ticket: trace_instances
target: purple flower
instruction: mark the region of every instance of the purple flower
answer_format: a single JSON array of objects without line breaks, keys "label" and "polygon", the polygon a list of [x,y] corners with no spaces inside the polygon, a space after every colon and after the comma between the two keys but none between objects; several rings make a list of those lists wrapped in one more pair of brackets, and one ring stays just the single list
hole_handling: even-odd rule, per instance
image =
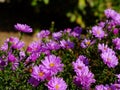
[{"label": "purple flower", "polygon": [[60,49],[60,47],[59,43],[55,42],[57,41],[50,40],[47,44],[46,42],[46,46],[47,46],[49,50],[56,50]]},{"label": "purple flower", "polygon": [[106,9],[104,12],[107,18],[112,18],[112,20],[115,16],[116,17],[117,12],[113,11],[115,10],[110,9]]},{"label": "purple flower", "polygon": [[3,45],[2,44],[1,50],[6,51],[8,49],[8,43],[11,45],[9,47],[12,48],[20,50],[20,49],[24,47],[24,42],[19,40],[19,39],[15,37],[11,37],[7,39]]},{"label": "purple flower", "polygon": [[119,29],[118,28],[114,28],[113,33],[115,35],[119,33]]},{"label": "purple flower", "polygon": [[100,39],[104,37],[105,35],[104,31],[103,31],[102,27],[98,26],[94,26],[93,28],[92,26],[92,34],[96,37]]},{"label": "purple flower", "polygon": [[81,71],[85,66],[85,64],[79,59],[77,59],[76,62],[72,62],[72,64],[74,68],[74,70],[76,73],[80,70]]},{"label": "purple flower", "polygon": [[34,62],[39,58],[40,54],[41,53],[31,53],[29,57],[27,58],[31,61]]},{"label": "purple flower", "polygon": [[116,37],[118,38],[113,39],[112,41],[115,46],[116,49],[119,50],[120,50],[120,38]]},{"label": "purple flower", "polygon": [[76,59],[82,61],[87,67],[89,63],[88,58],[83,55],[81,55]]},{"label": "purple flower", "polygon": [[118,25],[120,25],[120,14],[117,13],[115,17],[113,18],[115,23]]},{"label": "purple flower", "polygon": [[2,59],[1,57],[0,59],[0,66],[5,66],[6,64],[7,63],[3,60]]},{"label": "purple flower", "polygon": [[112,67],[113,68],[118,65],[118,59],[115,55],[114,53],[113,55],[113,52],[108,51],[110,52],[106,51],[108,52],[102,52],[101,57],[102,58],[104,63],[107,64],[107,65],[110,69]]},{"label": "purple flower", "polygon": [[117,80],[119,84],[120,82],[120,74],[115,75],[117,76],[118,80]]},{"label": "purple flower", "polygon": [[15,49],[18,49],[19,50],[24,47],[24,42],[19,40],[18,38],[14,37],[10,37],[8,42],[11,43],[11,47]]},{"label": "purple flower", "polygon": [[31,84],[33,84],[31,85],[35,87],[38,86],[40,82],[36,79],[32,77],[27,81]]},{"label": "purple flower", "polygon": [[18,59],[11,53],[9,53],[8,56],[8,61],[13,62],[14,62]]},{"label": "purple flower", "polygon": [[74,48],[74,43],[69,40],[65,41],[66,40],[62,40],[61,42],[60,40],[60,46],[64,49],[69,49]]},{"label": "purple flower", "polygon": [[32,28],[29,28],[31,27],[25,24],[21,24],[17,23],[18,24],[14,25],[15,29],[16,29],[21,32],[29,33],[33,31]]},{"label": "purple flower", "polygon": [[61,60],[60,57],[56,57],[55,55],[48,55],[50,56],[46,56],[45,58],[46,59],[41,61],[45,68],[49,71],[51,75],[53,75],[58,74],[56,73],[63,70],[63,64],[61,64]]},{"label": "purple flower", "polygon": [[20,63],[16,60],[13,64],[12,62],[12,70],[16,70],[18,68],[19,64]]},{"label": "purple flower", "polygon": [[24,58],[26,55],[24,51],[20,51],[19,54],[20,60],[24,59]]},{"label": "purple flower", "polygon": [[103,28],[105,26],[105,22],[101,22],[100,21],[99,26]]},{"label": "purple flower", "polygon": [[8,43],[6,42],[1,46],[0,50],[4,51],[8,50]]},{"label": "purple flower", "polygon": [[43,38],[47,37],[50,33],[50,31],[48,30],[44,30],[40,31],[37,35],[37,37],[42,39]]},{"label": "purple flower", "polygon": [[33,53],[40,52],[41,48],[42,48],[42,44],[44,43],[40,42],[42,43],[35,41],[31,43],[30,44],[27,48],[27,52]]},{"label": "purple flower", "polygon": [[51,79],[46,86],[47,86],[49,90],[66,90],[67,89],[67,85],[63,79],[62,78],[52,77]]},{"label": "purple flower", "polygon": [[62,33],[60,32],[54,32],[52,35],[52,36],[55,40],[59,40],[62,36]]},{"label": "purple flower", "polygon": [[111,89],[110,88],[108,85],[105,86],[101,84],[102,85],[96,85],[95,90],[113,90]]},{"label": "purple flower", "polygon": [[71,33],[72,36],[80,38],[80,34],[82,33],[82,28],[78,26],[76,27],[75,27]]},{"label": "purple flower", "polygon": [[98,50],[99,50],[103,52],[107,51],[109,49],[107,44],[106,46],[104,43],[100,44],[99,42],[98,46]]},{"label": "purple flower", "polygon": [[110,86],[111,90],[120,90],[120,84],[113,84]]},{"label": "purple flower", "polygon": [[95,41],[92,41],[88,39],[84,39],[81,43],[81,45],[79,45],[83,48],[86,48],[91,45],[95,43]]},{"label": "purple flower", "polygon": [[94,78],[94,74],[90,72],[87,66],[86,67],[82,69],[82,70],[77,72],[76,74],[77,74],[75,78],[75,81],[76,79],[78,83],[79,82],[85,90],[89,90],[92,83],[95,83],[96,80]]},{"label": "purple flower", "polygon": [[43,65],[38,65],[40,66],[34,66],[32,70],[31,76],[37,80],[39,81],[42,80],[43,82],[44,78],[45,80],[48,75],[48,72],[44,67]]}]

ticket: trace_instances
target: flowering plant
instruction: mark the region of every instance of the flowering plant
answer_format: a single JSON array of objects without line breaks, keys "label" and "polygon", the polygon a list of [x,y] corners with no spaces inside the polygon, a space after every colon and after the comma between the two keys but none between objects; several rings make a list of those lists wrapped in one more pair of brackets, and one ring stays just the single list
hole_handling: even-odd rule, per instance
[{"label": "flowering plant", "polygon": [[82,29],[79,27],[75,27],[73,30],[69,28],[62,31],[55,32],[51,32],[48,30],[44,30],[40,31],[37,35],[37,40],[30,43],[26,49],[24,43],[22,40],[22,33],[28,33],[32,32],[32,28],[29,26],[25,24],[19,24],[15,25],[15,27],[21,34],[20,38],[12,37],[8,38],[0,48],[0,89],[18,89],[22,90],[27,89],[52,90],[92,90],[90,89],[97,90],[120,90],[120,65],[119,61],[120,57],[120,36],[119,32],[120,20],[120,14],[115,11],[111,9],[106,9],[105,12],[106,20],[99,23],[88,30],[86,35],[82,35]]}]

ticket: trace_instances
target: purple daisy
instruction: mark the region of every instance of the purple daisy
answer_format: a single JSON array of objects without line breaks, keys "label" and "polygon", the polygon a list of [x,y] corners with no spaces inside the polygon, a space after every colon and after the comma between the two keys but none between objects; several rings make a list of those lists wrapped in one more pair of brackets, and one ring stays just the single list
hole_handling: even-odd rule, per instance
[{"label": "purple daisy", "polygon": [[91,45],[95,43],[95,41],[92,41],[88,39],[84,39],[81,43],[80,45],[82,48],[86,48]]},{"label": "purple daisy", "polygon": [[120,38],[116,37],[118,38],[113,39],[112,41],[115,46],[116,49],[119,50],[120,50]]},{"label": "purple daisy", "polygon": [[99,42],[98,46],[98,50],[99,50],[103,52],[107,51],[109,49],[107,44],[106,46],[104,43],[100,44]]},{"label": "purple daisy", "polygon": [[31,43],[30,44],[27,48],[27,52],[32,53],[40,52],[41,48],[42,48],[42,44],[44,43],[41,42],[35,41]]},{"label": "purple daisy", "polygon": [[50,56],[46,56],[45,58],[46,59],[41,61],[45,68],[49,71],[51,75],[53,75],[58,74],[56,73],[63,70],[63,66],[64,66],[61,62],[61,61],[60,57],[56,57],[55,55],[48,55]]},{"label": "purple daisy", "polygon": [[100,39],[104,37],[105,36],[105,32],[103,31],[102,27],[98,26],[94,26],[93,28],[92,26],[92,34],[96,37]]},{"label": "purple daisy", "polygon": [[87,67],[89,63],[88,58],[83,55],[81,55],[76,59],[82,61]]},{"label": "purple daisy", "polygon": [[110,52],[106,51],[108,52],[102,52],[101,57],[102,58],[104,63],[107,64],[107,65],[110,69],[112,67],[113,68],[118,65],[118,59],[115,55],[114,53],[113,55],[113,52],[108,51]]},{"label": "purple daisy", "polygon": [[52,77],[51,79],[46,86],[47,86],[49,90],[66,90],[67,89],[67,85],[65,81],[64,82],[63,78]]},{"label": "purple daisy", "polygon": [[62,32],[61,31],[59,32],[54,32],[52,35],[52,36],[55,40],[59,40],[62,36]]},{"label": "purple daisy", "polygon": [[32,70],[31,76],[37,80],[39,81],[42,80],[43,82],[44,78],[45,80],[48,74],[48,71],[45,69],[43,65],[38,65],[40,66],[34,66]]},{"label": "purple daisy", "polygon": [[55,42],[57,41],[50,40],[50,41],[46,43],[46,47],[47,46],[49,50],[56,50],[60,49],[60,47],[59,43]]},{"label": "purple daisy", "polygon": [[34,87],[37,87],[38,86],[40,82],[36,79],[32,77],[27,81]]},{"label": "purple daisy", "polygon": [[117,12],[111,9],[106,9],[104,12],[107,18],[112,18],[116,17]]},{"label": "purple daisy", "polygon": [[94,78],[94,74],[93,73],[89,71],[88,67],[86,66],[85,68],[81,69],[81,72],[80,70],[75,74],[77,74],[75,78],[75,81],[76,79],[78,83],[79,82],[85,90],[89,90],[92,83],[95,83],[96,80]]},{"label": "purple daisy", "polygon": [[85,66],[85,64],[79,59],[77,59],[76,62],[72,62],[73,68],[74,66],[74,71],[77,72],[80,70],[81,71]]},{"label": "purple daisy", "polygon": [[105,86],[101,84],[102,85],[96,85],[95,90],[111,90],[109,86],[107,85]]},{"label": "purple daisy", "polygon": [[71,33],[72,36],[80,38],[80,34],[82,33],[82,28],[78,26],[76,27],[75,27]]},{"label": "purple daisy", "polygon": [[64,40],[60,41],[60,46],[64,49],[69,49],[74,48],[74,43],[69,40],[65,41],[67,40]]},{"label": "purple daisy", "polygon": [[18,59],[11,53],[9,53],[8,56],[8,61],[10,62],[14,62]]},{"label": "purple daisy", "polygon": [[30,33],[33,31],[32,28],[29,28],[31,27],[25,24],[16,23],[18,24],[14,25],[15,29],[21,32]]},{"label": "purple daisy", "polygon": [[44,30],[40,31],[37,35],[37,37],[41,39],[47,37],[50,33],[50,31],[48,30]]}]

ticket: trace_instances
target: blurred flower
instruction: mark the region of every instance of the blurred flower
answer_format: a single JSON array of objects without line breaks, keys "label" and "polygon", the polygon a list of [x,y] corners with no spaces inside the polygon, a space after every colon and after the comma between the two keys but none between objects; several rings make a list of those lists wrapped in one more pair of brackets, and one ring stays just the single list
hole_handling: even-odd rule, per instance
[{"label": "blurred flower", "polygon": [[46,86],[47,86],[49,90],[66,90],[67,89],[67,85],[63,79],[62,78],[52,77],[51,79]]},{"label": "blurred flower", "polygon": [[62,36],[61,30],[60,32],[54,32],[52,35],[52,36],[55,40],[59,40]]},{"label": "blurred flower", "polygon": [[27,81],[31,84],[33,85],[31,86],[37,87],[38,86],[40,82],[36,79],[32,77]]},{"label": "blurred flower", "polygon": [[104,43],[100,44],[99,42],[98,46],[98,50],[99,50],[103,52],[107,51],[109,49],[107,44],[106,46]]},{"label": "blurred flower", "polygon": [[117,12],[111,9],[106,9],[104,12],[107,18],[112,18],[116,17]]},{"label": "blurred flower", "polygon": [[35,53],[40,52],[42,48],[42,44],[44,43],[41,42],[35,41],[31,43],[30,44],[27,48],[27,52],[31,53]]},{"label": "blurred flower", "polygon": [[85,64],[79,59],[77,59],[76,62],[72,62],[73,67],[75,72],[77,73],[80,69],[80,72],[85,66]]},{"label": "blurred flower", "polygon": [[56,50],[60,49],[60,47],[59,43],[55,42],[57,41],[50,40],[50,41],[46,43],[46,47],[50,50]]},{"label": "blurred flower", "polygon": [[120,84],[113,84],[110,86],[111,90],[120,90]]},{"label": "blurred flower", "polygon": [[104,31],[103,31],[102,27],[98,26],[94,26],[93,28],[92,26],[92,34],[96,37],[100,39],[104,37],[105,35]]},{"label": "blurred flower", "polygon": [[83,55],[81,55],[76,59],[82,61],[87,67],[89,63],[88,58]]},{"label": "blurred flower", "polygon": [[44,30],[40,31],[37,35],[37,37],[42,39],[43,38],[47,37],[50,33],[50,31],[48,30]]},{"label": "blurred flower", "polygon": [[20,51],[19,54],[20,60],[24,59],[24,58],[26,55],[24,51]]},{"label": "blurred flower", "polygon": [[18,59],[11,53],[9,53],[8,56],[8,61],[13,62],[14,62]]},{"label": "blurred flower", "polygon": [[120,50],[120,38],[116,37],[118,38],[113,39],[112,41],[115,46],[115,49]]},{"label": "blurred flower", "polygon": [[110,52],[106,51],[108,52],[102,52],[101,57],[102,58],[104,63],[107,64],[107,65],[110,69],[112,67],[113,68],[118,65],[118,59],[115,55],[114,53],[113,55],[113,52],[108,51]]},{"label": "blurred flower", "polygon": [[65,41],[66,40],[61,40],[60,42],[60,46],[64,49],[70,49],[74,48],[74,43],[69,40]]},{"label": "blurred flower", "polygon": [[82,48],[86,48],[91,45],[95,43],[95,39],[94,41],[92,41],[88,39],[84,39],[81,43],[80,45]]},{"label": "blurred flower", "polygon": [[18,24],[14,25],[15,29],[21,32],[30,33],[33,31],[32,28],[29,28],[31,27],[25,24],[21,24],[17,23]]},{"label": "blurred flower", "polygon": [[101,84],[102,85],[96,85],[95,90],[113,90],[111,89],[110,88],[108,85],[105,86]]},{"label": "blurred flower", "polygon": [[82,33],[82,28],[78,26],[76,27],[75,27],[71,33],[72,36],[80,38],[80,34]]},{"label": "blurred flower", "polygon": [[95,83],[96,80],[94,78],[94,74],[90,72],[87,66],[84,68],[80,70],[82,71],[79,71],[75,74],[77,74],[75,78],[75,80],[79,83],[81,84],[79,85],[83,85],[82,86],[85,90],[89,90],[92,83]]},{"label": "blurred flower", "polygon": [[113,33],[115,35],[119,33],[119,29],[118,28],[114,28]]},{"label": "blurred flower", "polygon": [[99,24],[100,27],[104,28],[105,24],[106,23],[101,21]]},{"label": "blurred flower", "polygon": [[48,55],[50,56],[46,56],[45,58],[46,59],[41,61],[44,67],[49,71],[51,75],[53,75],[58,74],[56,73],[63,70],[63,63],[62,65],[60,57],[56,57],[55,55]]}]

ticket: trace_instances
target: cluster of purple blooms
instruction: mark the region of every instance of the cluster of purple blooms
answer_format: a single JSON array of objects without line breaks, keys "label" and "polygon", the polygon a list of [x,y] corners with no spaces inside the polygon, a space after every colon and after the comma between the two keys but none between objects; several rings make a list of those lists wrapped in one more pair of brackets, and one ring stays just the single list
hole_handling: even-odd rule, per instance
[{"label": "cluster of purple blooms", "polygon": [[[117,67],[119,63],[119,58],[117,53],[120,49],[120,39],[118,34],[120,29],[115,26],[120,25],[120,14],[115,11],[111,9],[107,9],[106,11],[105,9],[105,16],[107,17],[107,21],[101,22],[97,25],[93,26],[89,32],[90,37],[88,37],[88,36],[81,40],[81,36],[82,30],[80,27],[75,27],[73,30],[69,28],[65,29],[66,30],[51,33],[49,30],[41,30],[41,31],[37,33],[37,40],[30,43],[26,49],[25,51],[24,46],[25,46],[23,41],[21,41],[21,38],[12,37],[8,38],[0,48],[0,51],[5,52],[0,55],[0,71],[3,71],[10,63],[11,67],[10,68],[14,71],[18,69],[21,62],[23,62],[24,66],[26,69],[30,69],[29,73],[30,75],[28,82],[29,83],[34,87],[36,87],[40,85],[40,83],[45,82],[45,86],[50,90],[67,90],[69,86],[66,82],[64,76],[63,78],[59,76],[59,72],[60,73],[64,72],[64,67],[68,66],[64,64],[62,56],[58,55],[67,51],[68,51],[75,55],[75,57],[78,57],[76,61],[69,62],[71,66],[74,70],[73,72],[76,75],[72,76],[73,81],[76,86],[81,88],[84,90],[91,90],[91,87],[94,83],[95,89],[96,90],[120,90],[120,74],[115,74],[115,76],[119,79],[113,84],[108,84],[104,85],[101,83],[97,83],[99,84],[95,86],[97,79],[92,71],[90,66],[89,63],[92,59],[89,60],[88,55],[85,56],[89,49],[92,45],[92,49],[96,48],[96,45],[98,50],[94,52],[99,54],[97,55],[101,57],[96,59],[98,59],[102,61],[109,69]],[[21,33],[30,33],[33,31],[31,27],[25,24],[20,24],[18,23],[13,27]],[[79,51],[76,55],[76,47],[85,50],[85,54],[80,54],[84,52]],[[115,35],[113,36],[115,37],[110,38],[109,34]],[[59,52],[57,55],[53,53],[54,51]],[[43,55],[45,56],[41,59],[39,58]],[[38,63],[36,65],[36,62],[40,62]],[[110,41],[111,47],[109,44]],[[61,50],[60,52],[58,51]]]},{"label": "cluster of purple blooms", "polygon": [[74,70],[76,73],[76,77],[75,75],[74,81],[76,85],[81,86],[86,90],[89,90],[92,83],[95,83],[96,80],[94,79],[94,75],[89,69],[88,65],[89,63],[87,58],[82,55],[80,55],[76,61],[72,63]]},{"label": "cluster of purple blooms", "polygon": [[102,52],[101,55],[100,55],[103,60],[104,63],[108,65],[107,66],[110,68],[113,68],[118,65],[118,59],[116,55],[115,56],[115,52],[106,45],[102,44],[98,44],[98,49]]}]

